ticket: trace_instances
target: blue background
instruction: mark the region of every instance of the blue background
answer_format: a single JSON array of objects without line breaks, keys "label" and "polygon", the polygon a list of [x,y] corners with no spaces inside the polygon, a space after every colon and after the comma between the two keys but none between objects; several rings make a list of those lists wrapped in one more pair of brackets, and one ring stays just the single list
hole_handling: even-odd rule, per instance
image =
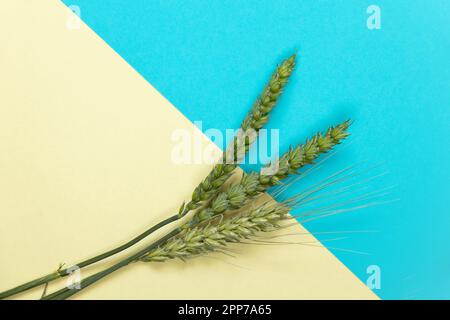
[{"label": "blue background", "polygon": [[[80,6],[82,19],[118,53],[192,121],[201,120],[204,128],[237,128],[278,62],[295,51],[299,53],[298,66],[268,127],[280,129],[281,150],[302,141],[314,132],[348,118],[354,119],[351,142],[338,153],[331,162],[324,164],[324,172],[332,172],[346,165],[363,161],[371,165],[381,164],[389,173],[369,185],[375,190],[393,185],[391,197],[400,200],[395,202],[318,220],[306,226],[313,231],[374,230],[378,233],[351,234],[348,238],[330,245],[371,253],[363,255],[331,249],[333,253],[363,281],[367,280],[366,268],[373,263],[381,267],[381,290],[374,290],[381,298],[450,298],[450,252],[448,248],[450,220],[448,206],[449,186],[450,28],[450,2],[445,0],[350,1],[250,1],[208,1],[138,0],[128,1],[72,0],[64,3]],[[367,7],[373,3],[381,8],[381,30],[370,30],[366,27]]]}]

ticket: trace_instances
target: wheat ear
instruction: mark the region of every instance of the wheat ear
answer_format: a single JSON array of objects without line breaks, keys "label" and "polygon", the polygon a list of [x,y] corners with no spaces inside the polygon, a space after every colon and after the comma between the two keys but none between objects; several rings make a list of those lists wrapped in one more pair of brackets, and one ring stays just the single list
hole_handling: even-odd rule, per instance
[{"label": "wheat ear", "polygon": [[290,148],[277,162],[276,170],[273,174],[252,172],[244,175],[238,184],[232,186],[225,191],[218,193],[216,197],[204,208],[195,214],[191,221],[187,226],[192,226],[200,222],[207,220],[216,215],[229,210],[235,210],[240,208],[251,199],[267,190],[268,188],[277,185],[280,180],[284,179],[290,174],[298,174],[298,170],[308,164],[310,164],[322,154],[329,151],[349,135],[348,130],[351,121],[346,121],[336,126],[331,127],[323,134],[319,132],[303,144],[299,144],[294,148]]},{"label": "wheat ear", "polygon": [[180,218],[190,211],[199,207],[213,198],[218,193],[220,188],[228,179],[243,157],[248,151],[250,146],[254,141],[259,131],[267,122],[269,118],[269,114],[273,109],[277,102],[295,66],[295,61],[296,55],[294,54],[279,65],[273,73],[269,82],[242,123],[237,135],[233,141],[223,154],[222,163],[216,164],[212,170],[208,175],[195,189],[189,202],[182,205],[179,211]]},{"label": "wheat ear", "polygon": [[240,215],[220,220],[218,224],[210,224],[202,226],[198,226],[185,230],[180,236],[172,238],[163,244],[144,255],[140,260],[146,262],[162,262],[171,259],[178,258],[182,260],[211,252],[225,249],[226,243],[236,243],[254,236],[257,232],[272,231],[281,227],[280,223],[284,220],[291,219],[289,206],[273,202],[275,203],[265,203],[264,205],[250,209],[246,212]]}]

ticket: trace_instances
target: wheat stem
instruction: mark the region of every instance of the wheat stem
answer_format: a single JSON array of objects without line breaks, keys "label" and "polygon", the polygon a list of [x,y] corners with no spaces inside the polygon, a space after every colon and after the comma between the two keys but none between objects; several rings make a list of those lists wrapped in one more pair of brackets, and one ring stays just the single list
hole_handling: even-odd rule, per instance
[{"label": "wheat stem", "polygon": [[63,269],[59,269],[52,273],[42,277],[36,279],[6,291],[0,293],[0,300],[8,297],[28,290],[66,276],[70,275],[70,270],[73,270],[73,267],[82,268],[88,266],[97,262],[103,260],[124,250],[132,246],[163,226],[171,222],[178,220],[178,215],[175,215],[162,221],[138,236],[126,243],[116,248],[94,257],[83,261],[70,267]]},{"label": "wheat stem", "polygon": [[59,300],[66,299],[74,294],[87,287],[91,285],[97,281],[135,261],[144,254],[150,250],[157,247],[174,236],[180,232],[180,229],[175,229],[169,233],[149,246],[126,258],[106,269],[93,275],[88,277],[80,282],[81,289],[71,288],[65,288],[43,297],[42,300]]}]

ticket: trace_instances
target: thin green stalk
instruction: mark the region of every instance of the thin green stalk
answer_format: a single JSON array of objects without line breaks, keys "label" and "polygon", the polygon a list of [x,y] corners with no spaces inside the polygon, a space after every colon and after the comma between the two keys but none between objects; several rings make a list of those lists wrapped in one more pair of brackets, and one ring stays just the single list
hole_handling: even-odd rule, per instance
[{"label": "thin green stalk", "polygon": [[43,297],[42,300],[61,300],[66,299],[71,296],[77,293],[91,285],[97,281],[105,277],[113,272],[118,270],[124,267],[137,260],[141,257],[160,245],[164,243],[171,238],[178,234],[181,230],[177,228],[158,240],[147,247],[128,257],[108,268],[95,274],[90,276],[83,280],[79,284],[81,289],[71,288],[65,288]]},{"label": "thin green stalk", "polygon": [[124,250],[132,246],[148,236],[155,231],[164,226],[179,219],[178,214],[176,214],[162,221],[126,243],[102,254],[98,255],[94,257],[83,261],[74,265],[74,266],[63,269],[60,269],[52,273],[21,285],[6,291],[0,293],[0,299],[4,299],[8,297],[53,281],[57,279],[65,277],[70,274],[70,270],[74,267],[81,268],[88,266],[97,262],[103,260]]},{"label": "thin green stalk", "polygon": [[16,287],[9,290],[5,291],[0,294],[0,299],[4,299],[8,297],[19,293],[33,288],[39,286],[57,279],[61,276],[59,274],[56,270],[56,272],[36,279],[32,281],[28,282]]},{"label": "thin green stalk", "polygon": [[[193,193],[191,200],[186,205],[184,202],[177,214],[161,222],[147,230],[130,241],[114,249],[82,262],[75,265],[79,268],[82,268],[107,258],[129,248],[162,227],[181,218],[193,210],[198,208],[215,197],[219,191],[221,186],[226,182],[238,164],[242,159],[242,155],[246,154],[260,129],[267,123],[270,113],[276,104],[295,66],[296,53],[282,62],[276,69],[268,83],[241,125],[241,130],[244,134],[243,141],[240,141],[240,136],[235,137],[231,147],[224,151],[223,158],[223,163],[216,164],[204,181],[197,186]],[[0,300],[8,297],[44,284],[62,277],[67,276],[67,270],[70,268],[66,268],[36,279],[6,291],[0,293]],[[253,135],[246,134],[253,129]]]}]

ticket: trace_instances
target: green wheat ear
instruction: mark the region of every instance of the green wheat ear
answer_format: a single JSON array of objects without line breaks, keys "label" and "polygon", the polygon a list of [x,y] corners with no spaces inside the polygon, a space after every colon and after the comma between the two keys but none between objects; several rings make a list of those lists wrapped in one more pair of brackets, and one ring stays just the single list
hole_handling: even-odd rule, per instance
[{"label": "green wheat ear", "polygon": [[349,119],[339,125],[330,127],[324,134],[318,133],[304,143],[298,145],[294,148],[290,148],[277,162],[276,171],[270,174],[266,173],[265,174],[253,172],[244,175],[239,183],[219,193],[212,199],[210,203],[195,214],[189,223],[185,224],[182,228],[188,228],[198,223],[209,219],[226,211],[239,209],[256,196],[264,192],[269,188],[276,185],[290,174],[298,174],[299,169],[311,163],[321,155],[329,151],[349,135],[348,130],[350,123]]},{"label": "green wheat ear", "polygon": [[277,68],[263,92],[254,105],[252,109],[248,114],[242,123],[241,127],[245,131],[251,128],[255,130],[261,129],[268,121],[268,114],[272,111],[286,84],[295,66],[296,53],[292,55],[292,56],[282,62]]},{"label": "green wheat ear", "polygon": [[258,232],[265,232],[277,230],[281,227],[282,221],[293,219],[289,214],[291,209],[289,206],[277,203],[266,203],[255,208],[250,209],[240,215],[220,220],[217,225],[211,224],[201,226],[197,226],[186,230],[178,237],[174,237],[169,240],[160,246],[152,250],[140,258],[140,261],[149,262],[162,262],[171,259],[178,258],[182,260],[224,249],[227,243],[238,243],[251,238]]},{"label": "green wheat ear", "polygon": [[[232,171],[236,168],[238,164],[256,138],[257,133],[267,122],[269,118],[269,114],[275,106],[294,69],[296,54],[294,54],[280,64],[273,73],[270,80],[242,123],[240,131],[244,133],[244,139],[238,135],[224,153],[222,163],[216,164],[212,170],[208,175],[195,189],[190,200],[187,204],[183,203],[179,211],[179,216],[181,217],[187,214],[191,210],[198,208],[216,196],[220,188],[228,179],[232,175]],[[245,134],[251,130],[255,134]]]}]

